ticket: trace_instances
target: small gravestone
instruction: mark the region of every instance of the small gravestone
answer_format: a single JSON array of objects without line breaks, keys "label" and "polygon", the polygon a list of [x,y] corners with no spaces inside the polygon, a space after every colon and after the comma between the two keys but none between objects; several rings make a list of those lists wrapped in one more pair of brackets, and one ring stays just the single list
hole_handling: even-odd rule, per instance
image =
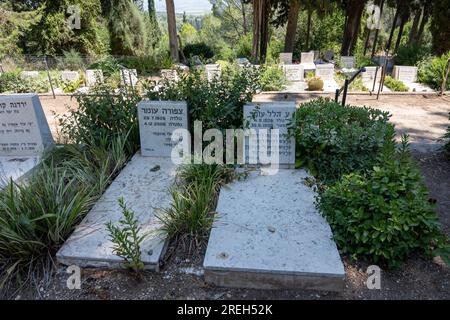
[{"label": "small gravestone", "polygon": [[103,74],[102,70],[98,69],[93,69],[89,70],[86,70],[86,85],[89,87],[94,86],[98,84],[103,82],[104,78],[103,79]]},{"label": "small gravestone", "polygon": [[292,64],[293,57],[293,53],[291,52],[283,52],[285,53],[280,53],[279,57],[281,65],[282,64]]},{"label": "small gravestone", "polygon": [[341,59],[341,63],[343,68],[348,69],[354,69],[355,67],[355,57],[353,56],[342,56]]},{"label": "small gravestone", "polygon": [[74,71],[62,71],[61,76],[62,81],[65,82],[75,82],[79,80],[80,76],[78,72]]},{"label": "small gravestone", "polygon": [[301,55],[301,64],[306,72],[309,71],[315,71],[316,67],[316,66],[314,63],[314,51],[310,51],[312,52],[302,52]]},{"label": "small gravestone", "polygon": [[316,66],[316,76],[320,77],[323,81],[333,81],[334,79],[334,65],[332,64],[319,64],[317,65]]},{"label": "small gravestone", "polygon": [[255,104],[248,104],[244,106],[244,118],[248,123],[248,129],[256,129],[256,135],[251,135],[245,138],[244,153],[244,159],[247,164],[256,164],[251,162],[252,158],[257,160],[257,164],[261,164],[259,157],[259,152],[271,152],[271,148],[272,144],[270,130],[267,133],[267,143],[261,143],[262,137],[258,130],[263,129],[279,129],[279,165],[293,165],[295,162],[295,141],[294,137],[287,137],[288,131],[288,124],[291,120],[296,109],[295,102],[262,102]]},{"label": "small gravestone", "polygon": [[335,55],[333,50],[327,50],[324,56],[324,60],[328,62],[330,62],[334,60]]},{"label": "small gravestone", "polygon": [[0,96],[0,156],[38,156],[47,148],[53,145],[52,135],[50,130],[39,99],[37,95],[12,95],[8,96]]},{"label": "small gravestone", "polygon": [[37,71],[22,71],[21,73],[21,77],[25,79],[28,78],[35,78],[39,77],[39,72]]},{"label": "small gravestone", "polygon": [[161,78],[167,81],[178,81],[178,74],[176,70],[170,69],[162,69],[161,72]]},{"label": "small gravestone", "polygon": [[215,79],[220,78],[221,74],[221,68],[219,64],[208,64],[206,65],[205,66],[205,70],[207,77],[207,79],[209,82]]},{"label": "small gravestone", "polygon": [[137,74],[137,70],[135,69],[121,69],[120,72],[121,84],[127,86],[136,86],[138,81]]},{"label": "small gravestone", "polygon": [[282,65],[283,70],[288,81],[296,82],[300,81],[304,81],[304,70],[302,65],[296,64],[292,64],[288,65]]},{"label": "small gravestone", "polygon": [[377,79],[377,82],[379,82],[381,78],[381,71],[382,71],[381,67],[373,66],[368,66],[370,67],[365,67],[366,71],[364,72],[362,72],[362,81],[365,82],[373,82],[375,78],[376,75]]},{"label": "small gravestone", "polygon": [[243,67],[251,65],[250,61],[246,58],[237,58],[236,60],[236,64],[241,67]]},{"label": "small gravestone", "polygon": [[187,129],[188,121],[188,108],[186,102],[174,101],[143,101],[138,104],[138,112],[141,143],[141,152],[144,157],[171,157],[172,151],[178,142],[172,140],[173,132],[177,129]]},{"label": "small gravestone", "polygon": [[394,66],[393,73],[393,77],[398,80],[405,82],[413,83],[417,81],[417,75],[418,69],[417,67],[409,66]]}]

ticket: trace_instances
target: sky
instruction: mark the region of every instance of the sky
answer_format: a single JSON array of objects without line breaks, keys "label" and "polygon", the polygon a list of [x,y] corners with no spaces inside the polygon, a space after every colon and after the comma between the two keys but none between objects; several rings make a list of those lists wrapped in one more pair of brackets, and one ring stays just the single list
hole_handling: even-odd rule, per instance
[{"label": "sky", "polygon": [[[211,11],[212,6],[209,0],[174,0],[175,5],[175,9],[177,13],[181,13],[185,12],[188,14],[196,15],[208,13]],[[165,0],[155,0],[155,6],[157,12],[165,12],[166,10]],[[145,1],[144,8],[147,8],[147,1]]]}]

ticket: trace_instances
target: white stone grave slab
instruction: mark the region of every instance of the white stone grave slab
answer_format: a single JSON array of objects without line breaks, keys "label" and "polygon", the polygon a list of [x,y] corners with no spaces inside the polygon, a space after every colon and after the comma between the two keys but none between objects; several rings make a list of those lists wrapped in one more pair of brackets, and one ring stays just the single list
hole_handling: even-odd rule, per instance
[{"label": "white stone grave slab", "polygon": [[138,79],[137,74],[137,70],[135,69],[121,69],[120,72],[121,84],[124,85],[129,86],[133,86],[133,87],[137,85]]},{"label": "white stone grave slab", "polygon": [[21,73],[21,77],[24,78],[35,78],[39,77],[39,72],[37,71],[22,71]]},{"label": "white stone grave slab", "polygon": [[315,75],[319,77],[324,81],[333,81],[334,79],[334,65],[332,64],[317,64],[316,67],[316,71]]},{"label": "white stone grave slab", "polygon": [[78,72],[76,71],[62,71],[61,76],[62,81],[65,82],[75,82],[79,80],[80,76]]},{"label": "white stone grave slab", "polygon": [[[365,67],[366,71],[361,73],[363,83],[364,82],[372,82],[372,85],[375,78],[375,74],[377,78],[377,82],[379,82],[381,78],[382,69],[381,67],[373,66],[368,66],[370,67]],[[378,72],[377,70],[378,68]]]},{"label": "white stone grave slab", "polygon": [[171,199],[169,190],[175,180],[176,169],[170,158],[144,157],[137,153],[113,182],[70,237],[57,253],[57,262],[67,265],[76,265],[82,267],[97,267],[120,268],[124,266],[124,260],[116,255],[113,251],[113,245],[105,225],[108,221],[118,226],[118,221],[123,218],[121,209],[117,200],[123,197],[129,209],[134,211],[143,233],[150,234],[141,245],[142,254],[141,259],[146,270],[159,271],[160,261],[165,252],[168,241],[157,232],[160,226],[159,221],[155,216],[159,209],[170,207]]},{"label": "white stone grave slab", "polygon": [[[287,126],[293,115],[296,109],[295,102],[261,102],[259,103],[248,104],[244,106],[244,118],[248,123],[248,129],[255,129],[257,134],[254,136],[249,136],[245,138],[244,153],[244,159],[247,164],[261,164],[258,153],[262,150],[268,153],[271,152],[271,147],[270,130],[268,133],[267,144],[260,144],[262,136],[258,130],[260,129],[279,129],[279,164],[283,166],[286,165],[290,166],[295,164],[295,141],[294,137],[287,137],[288,130]],[[256,163],[253,163],[251,155],[254,155]]]},{"label": "white stone grave slab", "polygon": [[353,56],[341,56],[341,63],[343,68],[348,69],[354,69],[355,67],[355,57]]},{"label": "white stone grave slab", "polygon": [[0,156],[39,156],[47,148],[53,146],[53,138],[44,113],[38,96],[31,94],[14,95],[0,96]]},{"label": "white stone grave slab", "polygon": [[187,103],[182,101],[147,101],[143,100],[138,105],[138,114],[140,131],[141,147],[142,155],[148,157],[166,157],[170,158],[174,147],[178,144],[178,141],[172,141],[173,132],[177,129],[187,129],[188,123],[188,110]]},{"label": "white stone grave slab", "polygon": [[418,69],[417,67],[409,66],[394,66],[393,73],[393,78],[405,82],[412,83],[417,82],[417,75]]},{"label": "white stone grave slab", "polygon": [[292,64],[293,57],[293,53],[291,52],[283,52],[285,53],[280,53],[279,58],[281,64]]},{"label": "white stone grave slab", "polygon": [[236,60],[236,64],[237,64],[242,67],[248,66],[251,65],[250,61],[246,58],[237,58]]},{"label": "white stone grave slab", "polygon": [[304,70],[302,65],[298,64],[284,64],[286,65],[282,65],[283,70],[288,81],[298,82],[299,81],[304,81]]},{"label": "white stone grave slab", "polygon": [[301,64],[306,72],[311,71],[315,71],[316,67],[316,66],[314,63],[314,51],[309,51],[311,52],[302,52],[301,55]]},{"label": "white stone grave slab", "polygon": [[170,69],[162,69],[161,72],[161,78],[167,81],[178,81],[179,77],[178,78],[178,73],[176,70]]},{"label": "white stone grave slab", "polygon": [[104,81],[103,71],[99,69],[90,69],[86,70],[86,85],[89,87],[94,86]]},{"label": "white stone grave slab", "polygon": [[331,230],[327,222],[317,210],[315,204],[316,193],[304,183],[304,179],[311,176],[304,170],[280,170],[276,175],[266,175],[252,172],[247,179],[234,182],[221,190],[218,202],[216,220],[212,229],[204,261],[204,276],[206,282],[225,287],[268,289],[314,289],[332,291],[339,291],[344,289],[345,270],[332,236]]},{"label": "white stone grave slab", "polygon": [[221,74],[221,68],[219,64],[208,64],[206,65],[205,66],[205,70],[207,77],[207,79],[209,82],[217,78],[220,78]]}]

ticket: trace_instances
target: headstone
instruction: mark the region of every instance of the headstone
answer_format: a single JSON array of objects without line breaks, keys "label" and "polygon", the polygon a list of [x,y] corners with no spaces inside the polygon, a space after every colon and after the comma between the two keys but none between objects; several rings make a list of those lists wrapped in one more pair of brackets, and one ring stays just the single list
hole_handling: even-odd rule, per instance
[{"label": "headstone", "polygon": [[341,56],[341,61],[343,68],[350,69],[354,69],[355,67],[355,57],[353,56]]},{"label": "headstone", "polygon": [[335,56],[334,51],[332,50],[327,50],[324,56],[324,60],[328,62],[333,61]]},{"label": "headstone", "polygon": [[35,78],[39,77],[39,72],[37,71],[22,71],[21,73],[21,77],[24,78]]},{"label": "headstone", "polygon": [[65,82],[75,82],[79,80],[80,76],[78,72],[74,71],[62,71],[61,76],[62,81]]},{"label": "headstone", "polygon": [[320,51],[316,50],[312,51],[314,52],[314,60],[316,60],[320,58]]},{"label": "headstone", "polygon": [[122,85],[131,86],[136,86],[138,81],[137,74],[137,70],[135,69],[121,69],[120,71],[121,83]]},{"label": "headstone", "polygon": [[[362,73],[362,81],[365,82],[373,82],[376,73],[377,80],[378,82],[381,78],[381,71],[382,71],[381,67],[373,66],[368,66],[370,67],[365,67],[366,71]],[[377,73],[377,69],[378,67],[378,71]]]},{"label": "headstone", "polygon": [[324,81],[330,81],[334,80],[334,65],[332,64],[320,64],[316,65],[316,73],[315,75],[319,77]]},{"label": "headstone", "polygon": [[181,63],[177,63],[179,64],[175,64],[175,69],[178,70],[183,73],[188,73],[189,71],[189,67]]},{"label": "headstone", "polygon": [[178,74],[176,70],[170,69],[162,69],[161,72],[161,76],[164,80],[171,81],[178,81]]},{"label": "headstone", "polygon": [[18,95],[0,96],[0,156],[38,156],[46,149],[53,145],[53,138],[39,99],[38,95],[23,94],[25,95]]},{"label": "headstone", "polygon": [[246,58],[238,58],[237,57],[236,62],[239,66],[247,66],[251,64],[250,61]]},{"label": "headstone", "polygon": [[288,65],[282,65],[283,70],[288,81],[296,82],[300,81],[304,81],[304,69],[302,65],[296,64],[292,64]]},{"label": "headstone", "polygon": [[217,78],[220,78],[221,74],[221,68],[219,64],[207,64],[206,66],[205,64],[205,69],[208,81],[211,81]]},{"label": "headstone", "polygon": [[103,82],[103,74],[102,70],[98,69],[93,69],[89,70],[90,69],[86,70],[86,85],[89,87],[94,86],[98,84]]},{"label": "headstone", "polygon": [[409,66],[394,66],[393,73],[393,77],[398,80],[405,82],[409,82],[413,83],[417,81],[417,75],[418,69],[417,67]]},{"label": "headstone", "polygon": [[[248,120],[249,129],[255,129],[257,134],[254,136],[245,137],[244,154],[244,160],[249,165],[251,159],[250,154],[255,155],[257,159],[257,163],[260,164],[260,160],[258,155],[260,151],[265,151],[261,148],[260,139],[261,137],[258,131],[260,129],[279,129],[279,165],[291,165],[295,164],[295,141],[294,137],[287,137],[288,131],[288,124],[292,118],[296,108],[295,102],[260,102],[262,103],[248,104],[244,106],[244,119]],[[268,136],[267,151],[270,151],[271,147],[270,130],[268,130]]]},{"label": "headstone", "polygon": [[138,104],[138,112],[142,155],[146,157],[171,157],[172,150],[179,143],[172,140],[173,132],[177,129],[187,129],[188,121],[188,108],[186,102],[176,101],[143,101]]},{"label": "headstone", "polygon": [[280,53],[279,57],[281,65],[282,64],[292,64],[293,54],[292,52],[283,53]]},{"label": "headstone", "polygon": [[301,55],[301,64],[306,72],[307,71],[313,71],[316,69],[316,65],[314,63],[314,51],[310,51],[312,52],[302,52]]}]

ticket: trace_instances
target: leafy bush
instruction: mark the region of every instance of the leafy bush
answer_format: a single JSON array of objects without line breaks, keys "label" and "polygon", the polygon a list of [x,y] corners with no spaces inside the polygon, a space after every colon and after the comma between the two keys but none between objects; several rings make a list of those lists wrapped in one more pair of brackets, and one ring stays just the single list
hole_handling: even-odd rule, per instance
[{"label": "leafy bush", "polygon": [[50,86],[46,75],[41,74],[36,78],[23,78],[19,70],[15,72],[7,72],[0,74],[0,93],[46,93],[50,91]]},{"label": "leafy bush", "polygon": [[279,66],[275,65],[267,66],[267,65],[263,67],[261,74],[260,81],[261,87],[263,91],[280,91],[284,89],[287,83],[285,75],[283,71]]},{"label": "leafy bush", "polygon": [[420,172],[404,145],[395,155],[390,151],[386,152],[383,160],[371,170],[365,173],[351,173],[344,176],[342,180],[327,189],[321,194],[318,205],[332,227],[335,241],[342,252],[350,255],[353,259],[360,258],[366,258],[375,263],[383,262],[392,267],[396,267],[412,252],[416,250],[429,253],[437,248],[445,247],[445,239],[441,233],[437,217],[432,206],[428,201],[427,190],[422,181]]},{"label": "leafy bush", "polygon": [[356,171],[362,171],[370,169],[377,161],[377,156],[383,148],[394,139],[394,126],[388,122],[389,116],[387,112],[364,107],[343,106],[328,99],[321,98],[304,104],[296,112],[290,126],[290,134],[296,138],[296,150],[297,166],[307,166],[312,173],[324,182],[329,183],[338,180],[342,175]]},{"label": "leafy bush", "polygon": [[[445,75],[445,69],[447,65],[447,61],[450,56],[450,52],[449,52],[439,57],[432,57],[427,59],[423,61],[419,64],[418,78],[420,82],[428,85],[432,88],[436,90],[440,90],[442,85],[443,79]],[[450,81],[447,81],[446,90],[450,90]]]},{"label": "leafy bush", "polygon": [[[253,96],[259,88],[258,80],[259,72],[251,68],[241,69],[230,68],[223,70],[221,76],[209,82],[205,80],[201,71],[193,71],[188,74],[181,75],[181,79],[177,82],[164,80],[160,86],[155,82],[150,82],[144,85],[144,89],[147,97],[151,100],[164,100],[187,101],[191,118],[203,122],[203,127],[205,130],[213,128],[225,129],[238,128],[242,127],[243,117],[242,109],[244,104],[252,100]],[[193,120],[190,125],[193,126]]]},{"label": "leafy bush", "polygon": [[58,118],[63,139],[76,144],[88,144],[99,145],[103,140],[110,141],[119,136],[127,136],[128,140],[127,145],[128,154],[134,153],[139,147],[139,131],[137,117],[137,110],[136,105],[141,99],[137,93],[129,89],[127,92],[121,90],[116,94],[112,94],[110,87],[101,85],[95,88],[95,95],[79,95],[76,97],[78,104],[78,109],[69,109],[69,112],[63,115]]},{"label": "leafy bush", "polygon": [[119,72],[120,68],[118,60],[111,56],[107,56],[102,59],[92,64],[87,68],[90,69],[100,69],[102,70],[105,77],[108,77],[115,73]]},{"label": "leafy bush", "polygon": [[83,80],[79,79],[81,80],[73,81],[69,81],[64,83],[62,88],[65,93],[72,93],[76,91],[76,90],[80,88],[83,83]]},{"label": "leafy bush", "polygon": [[324,86],[324,81],[319,77],[312,77],[307,80],[308,88],[309,91],[322,91]]},{"label": "leafy bush", "polygon": [[401,81],[393,78],[390,76],[386,76],[385,79],[384,85],[391,90],[395,92],[408,92],[409,88]]},{"label": "leafy bush", "polygon": [[192,43],[188,44],[183,48],[183,52],[186,58],[192,58],[193,56],[197,56],[199,57],[203,60],[207,60],[213,58],[214,54],[213,49],[209,46],[203,42],[199,42],[197,43]]},{"label": "leafy bush", "polygon": [[405,44],[407,45],[400,46],[394,59],[396,65],[405,66],[415,66],[421,61],[429,56],[431,52],[430,48],[426,46],[418,44]]},{"label": "leafy bush", "polygon": [[80,54],[76,51],[72,49],[69,51],[63,51],[63,57],[61,57],[57,59],[58,63],[58,67],[61,69],[78,70],[82,70],[84,67],[84,63],[83,59]]},{"label": "leafy bush", "polygon": [[147,74],[155,72],[161,69],[169,69],[172,67],[173,63],[169,57],[166,59],[160,59],[156,56],[140,56],[136,57],[126,57],[118,59],[118,62],[124,66],[130,69],[136,69],[139,74]]}]

